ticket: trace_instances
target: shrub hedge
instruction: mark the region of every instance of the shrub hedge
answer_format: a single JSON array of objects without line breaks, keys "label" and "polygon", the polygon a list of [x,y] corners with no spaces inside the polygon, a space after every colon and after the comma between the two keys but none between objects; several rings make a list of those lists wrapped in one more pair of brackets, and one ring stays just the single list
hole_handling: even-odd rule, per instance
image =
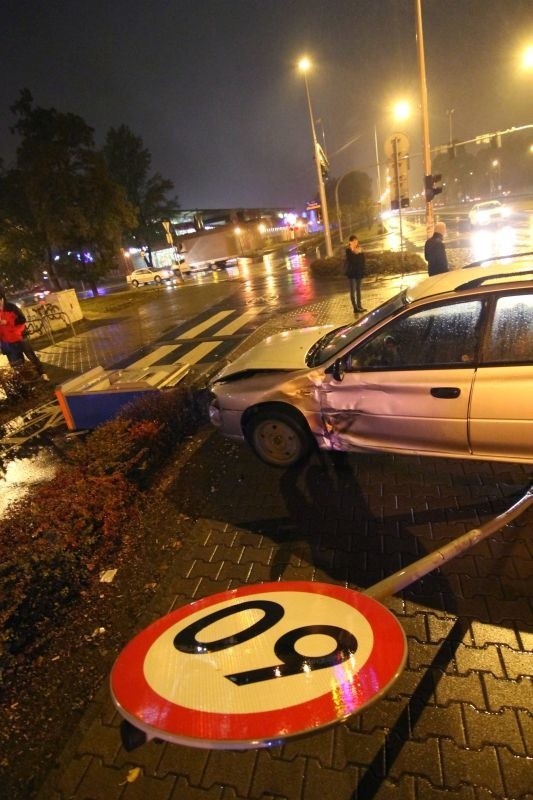
[{"label": "shrub hedge", "polygon": [[[417,253],[400,253],[393,251],[370,251],[366,254],[366,270],[368,276],[396,274],[418,272],[427,270],[426,262]],[[328,258],[318,259],[310,263],[310,270],[314,277],[326,279],[344,277],[343,265],[344,257],[339,254]]]},{"label": "shrub hedge", "polygon": [[2,536],[0,540],[0,686],[6,669],[14,669],[19,658],[32,658],[38,654],[68,609],[90,583],[97,580],[99,572],[134,533],[139,519],[141,493],[178,443],[191,436],[208,419],[205,393],[192,387],[180,386],[140,400],[125,407],[118,417],[100,426],[75,443],[65,454],[65,460],[52,480],[37,486],[26,496],[11,506],[2,522]]}]

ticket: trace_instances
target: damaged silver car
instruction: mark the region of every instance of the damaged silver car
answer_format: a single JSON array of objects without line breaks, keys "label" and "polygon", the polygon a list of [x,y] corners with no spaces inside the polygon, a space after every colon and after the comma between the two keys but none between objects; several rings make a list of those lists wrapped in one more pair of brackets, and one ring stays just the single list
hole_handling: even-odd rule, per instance
[{"label": "damaged silver car", "polygon": [[327,451],[397,453],[525,463],[533,462],[533,253],[509,257],[434,276],[406,289],[356,322],[335,328],[330,326],[286,331],[269,337],[225,367],[212,381],[211,420],[226,436],[247,441],[259,458],[270,465],[288,467],[308,456],[314,446]]}]

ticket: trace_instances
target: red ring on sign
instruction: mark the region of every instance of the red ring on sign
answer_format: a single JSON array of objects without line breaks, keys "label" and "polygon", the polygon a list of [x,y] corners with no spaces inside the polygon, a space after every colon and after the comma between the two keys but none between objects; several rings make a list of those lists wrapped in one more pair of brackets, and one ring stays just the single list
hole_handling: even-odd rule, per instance
[{"label": "red ring on sign", "polygon": [[[195,746],[214,747],[256,745],[307,732],[342,720],[379,698],[403,670],[407,651],[404,630],[391,612],[374,599],[346,587],[314,582],[272,582],[258,585],[249,585],[207,597],[187,605],[155,621],[128,643],[117,658],[111,674],[111,693],[118,710],[134,725],[155,736]],[[373,631],[373,646],[367,661],[350,679],[336,685],[336,689],[309,700],[280,709],[242,713],[217,713],[191,709],[172,702],[158,694],[147,682],[144,673],[144,662],[149,649],[159,637],[178,622],[204,609],[238,598],[277,592],[300,592],[334,598],[352,607],[362,614]]]}]

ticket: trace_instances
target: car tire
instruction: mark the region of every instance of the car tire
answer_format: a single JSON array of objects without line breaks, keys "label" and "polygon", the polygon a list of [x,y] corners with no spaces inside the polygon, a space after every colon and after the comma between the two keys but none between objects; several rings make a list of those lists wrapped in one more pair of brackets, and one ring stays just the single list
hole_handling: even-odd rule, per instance
[{"label": "car tire", "polygon": [[131,283],[131,284],[134,288],[138,288],[139,284],[139,281],[135,280],[134,279]]},{"label": "car tire", "polygon": [[273,408],[259,411],[252,416],[246,424],[245,437],[255,454],[266,464],[277,467],[290,467],[301,461],[310,454],[314,441],[304,421],[299,421],[292,413]]},{"label": "car tire", "polygon": [[154,277],[154,281],[157,285],[161,283],[161,277],[158,275]]}]

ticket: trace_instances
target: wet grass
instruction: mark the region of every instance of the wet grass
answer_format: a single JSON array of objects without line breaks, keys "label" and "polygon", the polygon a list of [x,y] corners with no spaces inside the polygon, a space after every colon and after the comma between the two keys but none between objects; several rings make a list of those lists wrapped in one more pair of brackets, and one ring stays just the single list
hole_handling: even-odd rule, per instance
[{"label": "wet grass", "polygon": [[153,299],[154,295],[162,290],[156,286],[145,286],[135,290],[129,289],[111,294],[99,295],[95,297],[83,299],[79,301],[82,312],[85,318],[89,320],[116,313],[133,309],[145,304],[148,300]]}]

